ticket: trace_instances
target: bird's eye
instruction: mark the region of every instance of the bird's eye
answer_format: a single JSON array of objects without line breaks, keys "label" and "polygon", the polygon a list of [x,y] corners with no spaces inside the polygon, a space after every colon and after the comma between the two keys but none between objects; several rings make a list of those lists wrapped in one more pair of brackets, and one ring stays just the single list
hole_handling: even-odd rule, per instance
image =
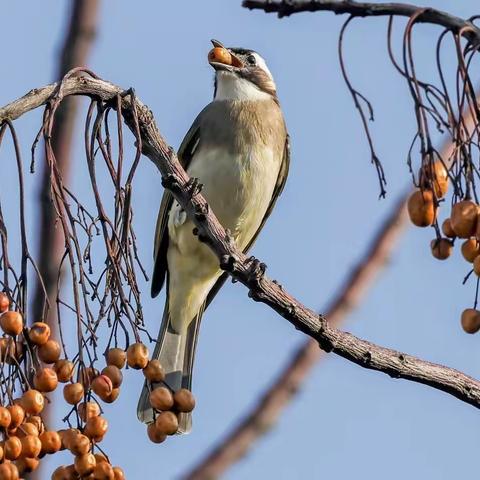
[{"label": "bird's eye", "polygon": [[246,59],[248,63],[248,64],[252,65],[256,65],[256,58],[255,56],[251,54],[252,55],[248,55],[248,57]]}]

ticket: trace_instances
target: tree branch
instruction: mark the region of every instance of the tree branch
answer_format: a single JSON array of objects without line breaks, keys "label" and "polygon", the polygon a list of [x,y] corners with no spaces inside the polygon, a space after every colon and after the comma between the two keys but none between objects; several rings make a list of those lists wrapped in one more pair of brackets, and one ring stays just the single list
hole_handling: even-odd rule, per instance
[{"label": "tree branch", "polygon": [[[269,431],[295,395],[311,370],[323,354],[315,340],[309,339],[293,354],[290,360],[253,408],[226,437],[220,440],[207,456],[181,478],[185,480],[199,480],[209,478],[218,478],[233,464],[239,461],[255,443]],[[351,272],[339,292],[331,301],[326,314],[329,323],[338,325],[356,308],[388,260],[406,224],[406,196],[402,196],[382,224],[367,251],[360,260],[358,264]]]},{"label": "tree branch", "polygon": [[256,9],[262,10],[267,13],[277,13],[279,18],[302,12],[329,11],[338,14],[349,14],[355,17],[384,16],[402,16],[409,17],[423,10],[423,13],[416,18],[416,22],[435,24],[451,30],[456,33],[460,33],[474,45],[480,45],[480,29],[471,21],[460,18],[443,11],[428,7],[424,8],[409,4],[395,3],[382,3],[358,2],[351,0],[281,0],[277,1],[267,0],[243,0],[243,6],[251,10]]},{"label": "tree branch", "polygon": [[134,111],[137,115],[142,144],[142,151],[157,167],[161,172],[164,186],[170,189],[179,203],[196,225],[199,238],[207,243],[219,259],[221,268],[248,287],[250,297],[269,306],[286,319],[296,328],[316,340],[324,351],[332,352],[365,368],[382,372],[394,378],[402,378],[427,385],[447,393],[475,407],[480,409],[480,382],[456,370],[436,364],[360,339],[349,333],[338,330],[329,325],[325,318],[306,307],[286,291],[282,286],[265,275],[265,265],[237,250],[231,239],[220,224],[200,193],[191,191],[188,175],[181,166],[174,152],[166,143],[156,126],[152,112],[128,91],[124,91],[111,83],[95,78],[82,77],[76,78],[68,77],[59,85],[55,84],[31,91],[24,97],[0,109],[0,123],[7,119],[13,120],[28,111],[44,104],[55,96],[82,95],[98,98],[115,106],[117,95],[122,95],[121,105],[123,118],[131,130],[136,130]]}]

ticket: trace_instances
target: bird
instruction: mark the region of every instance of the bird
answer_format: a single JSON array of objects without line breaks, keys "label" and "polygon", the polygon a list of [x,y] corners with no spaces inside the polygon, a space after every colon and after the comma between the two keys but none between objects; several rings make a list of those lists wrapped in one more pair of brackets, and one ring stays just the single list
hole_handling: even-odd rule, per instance
[{"label": "bird", "polygon": [[[285,186],[290,164],[290,142],[274,79],[263,57],[253,50],[241,48],[227,48],[217,40],[210,40],[213,46],[208,55],[208,62],[214,70],[214,98],[197,116],[182,142],[177,154],[179,161],[190,177],[198,180],[202,186],[202,193],[213,212],[234,241],[238,249],[246,253],[252,246],[270,214]],[[154,248],[154,265],[151,287],[151,297],[156,297],[166,283],[166,300],[158,338],[152,358],[158,359],[166,372],[165,382],[172,391],[184,388],[191,390],[194,359],[200,324],[204,312],[229,275],[220,269],[218,257],[194,233],[195,225],[169,191],[165,190],[161,203],[156,226]],[[138,404],[137,415],[141,422],[148,424],[154,421],[155,414],[148,399],[152,386],[145,382]],[[191,413],[181,413],[179,417],[179,434],[190,432],[192,424]]]}]

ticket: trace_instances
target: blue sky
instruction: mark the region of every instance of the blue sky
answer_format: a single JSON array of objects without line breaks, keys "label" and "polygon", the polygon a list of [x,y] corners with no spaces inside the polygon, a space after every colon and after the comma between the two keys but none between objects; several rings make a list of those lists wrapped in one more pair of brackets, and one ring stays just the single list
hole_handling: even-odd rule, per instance
[{"label": "blue sky", "polygon": [[[359,119],[341,77],[335,45],[342,19],[327,13],[303,14],[279,21],[275,16],[241,9],[239,0],[167,2],[144,1],[137,7],[125,0],[102,5],[99,34],[89,65],[100,76],[126,88],[134,86],[139,97],[154,111],[161,132],[176,148],[199,110],[211,100],[213,74],[206,60],[212,36],[228,45],[253,48],[264,56],[275,78],[292,140],[291,169],[287,187],[253,252],[269,266],[269,273],[309,307],[322,309],[365,249],[373,233],[409,180],[405,156],[415,128],[408,90],[387,60],[385,41],[385,19],[355,20],[346,38],[347,66],[356,85],[373,101],[377,113],[372,132],[389,181],[387,200],[378,200],[378,184]],[[277,425],[244,460],[229,471],[225,478],[236,480],[263,478],[360,478],[397,480],[405,478],[446,479],[466,476],[477,469],[480,417],[478,411],[438,391],[365,370],[332,355],[320,363]],[[200,338],[194,382],[197,403],[192,434],[155,446],[148,441],[144,427],[137,422],[135,411],[142,378],[129,370],[119,401],[106,408],[111,427],[104,444],[113,462],[123,466],[129,478],[178,478],[248,409],[305,338],[267,307],[248,300],[244,286],[228,284],[206,313]],[[459,325],[460,311],[473,303],[474,284],[462,287],[461,282],[468,269],[457,250],[449,261],[440,263],[428,254],[433,231],[410,228],[398,246],[386,271],[344,328],[363,338],[480,376],[480,338],[464,334]],[[2,4],[4,48],[0,104],[4,104],[31,89],[51,81],[68,2],[19,0]],[[159,174],[144,158],[134,184],[135,220],[144,264],[150,269],[154,225],[162,191]],[[423,75],[435,75],[432,60],[437,29],[423,25],[416,32],[416,55]],[[17,122],[25,163],[40,119],[38,111]],[[429,0],[423,3],[466,17],[478,13],[478,2]],[[142,285],[147,323],[155,332],[163,309],[163,298],[149,299],[147,285]],[[87,190],[80,130],[75,143],[75,190],[86,194]],[[34,237],[37,175],[29,177],[29,234]],[[1,187],[2,199],[12,193],[13,168],[7,170]],[[11,149],[7,144],[0,154],[1,162],[11,162]],[[54,457],[49,470],[61,459]]]}]

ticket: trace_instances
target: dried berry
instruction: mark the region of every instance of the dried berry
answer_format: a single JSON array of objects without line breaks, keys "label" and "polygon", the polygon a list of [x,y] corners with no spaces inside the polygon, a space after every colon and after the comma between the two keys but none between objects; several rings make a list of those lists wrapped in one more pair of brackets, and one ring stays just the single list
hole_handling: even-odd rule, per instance
[{"label": "dried berry", "polygon": [[91,418],[87,420],[84,430],[84,434],[88,436],[92,441],[98,442],[102,440],[108,428],[108,423],[105,418],[100,416],[96,416]]}]

